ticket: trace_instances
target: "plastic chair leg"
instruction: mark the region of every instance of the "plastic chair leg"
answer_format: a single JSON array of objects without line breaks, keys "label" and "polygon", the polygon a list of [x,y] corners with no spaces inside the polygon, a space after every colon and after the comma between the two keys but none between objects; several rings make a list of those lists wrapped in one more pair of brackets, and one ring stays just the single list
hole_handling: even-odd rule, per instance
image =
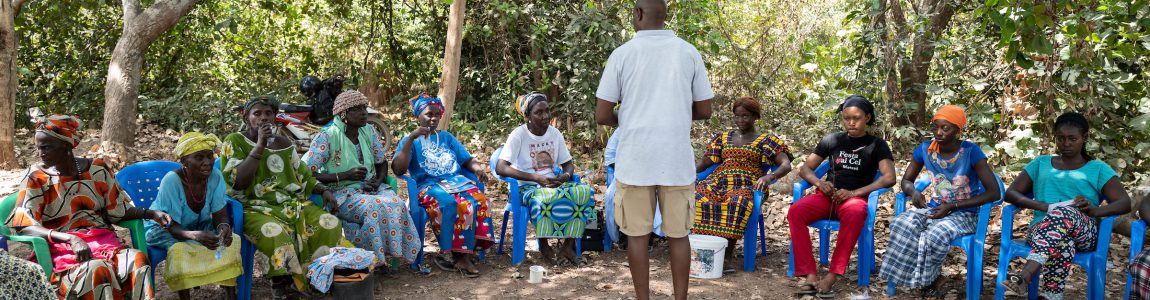
[{"label": "plastic chair leg", "polygon": [[[755,254],[757,248],[756,243],[757,238],[756,235],[758,231],[756,227],[758,227],[756,222],[752,221],[747,224],[748,228],[746,228],[743,239],[744,246],[743,261],[743,268],[744,272],[754,272],[755,268],[756,255]],[[730,247],[734,247],[734,245],[729,245]]]},{"label": "plastic chair leg", "polygon": [[983,281],[983,274],[982,270],[983,260],[983,248],[979,246],[975,245],[974,246],[966,247],[968,260],[967,261],[966,292],[966,299],[971,300],[976,300],[980,298]]},{"label": "plastic chair leg", "polygon": [[759,231],[758,229],[759,243],[761,250],[760,255],[765,257],[768,254],[766,253],[767,249],[765,239],[765,222],[764,218],[761,213],[759,216]]},{"label": "plastic chair leg", "polygon": [[526,230],[528,225],[527,214],[524,210],[520,210],[512,213],[513,222],[513,249],[512,262],[514,266],[518,266],[525,260],[526,234]]},{"label": "plastic chair leg", "polygon": [[247,300],[251,299],[251,295],[253,282],[254,256],[256,249],[247,239],[241,236],[241,254],[243,270],[244,273],[237,280],[237,294],[239,300]]},{"label": "plastic chair leg", "polygon": [[896,295],[896,287],[894,283],[890,281],[888,281],[886,292],[886,293],[888,296],[892,296]]},{"label": "plastic chair leg", "polygon": [[818,229],[819,235],[819,256],[821,265],[828,265],[829,251],[829,230]]},{"label": "plastic chair leg", "polygon": [[793,277],[795,276],[794,255],[794,251],[793,242],[789,244],[789,257],[788,262],[787,277]]},{"label": "plastic chair leg", "polygon": [[504,241],[505,241],[507,225],[509,217],[510,210],[508,209],[504,211],[500,234],[500,236],[497,247],[496,252],[499,256],[503,254]]},{"label": "plastic chair leg", "polygon": [[413,270],[419,271],[424,256],[424,252],[423,247],[426,235],[426,227],[427,223],[425,211],[420,210],[412,212],[413,222],[416,226],[419,238],[420,244],[419,242],[420,247],[415,262],[412,263],[411,268]]}]

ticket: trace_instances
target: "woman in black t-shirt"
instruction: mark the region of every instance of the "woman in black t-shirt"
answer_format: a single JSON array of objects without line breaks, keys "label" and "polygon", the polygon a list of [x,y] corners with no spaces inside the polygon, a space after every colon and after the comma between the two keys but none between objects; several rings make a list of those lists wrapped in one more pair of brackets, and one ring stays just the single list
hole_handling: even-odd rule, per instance
[{"label": "woman in black t-shirt", "polygon": [[[834,298],[833,285],[845,271],[854,247],[863,228],[868,213],[866,196],[877,189],[891,187],[895,182],[893,158],[888,144],[880,138],[869,134],[866,129],[874,123],[874,108],[863,96],[851,95],[839,106],[845,132],[832,133],[823,138],[799,169],[799,176],[816,187],[815,192],[802,198],[789,209],[787,217],[793,245],[795,277],[805,277],[799,294],[816,295],[821,298]],[[812,246],[808,228],[808,224],[825,219],[834,219],[840,221],[840,230],[830,263],[829,273],[820,281],[817,276],[817,265],[812,253]],[[831,167],[824,180],[819,178],[814,171],[825,159],[829,159]],[[875,180],[876,175],[881,169],[881,177]]]}]

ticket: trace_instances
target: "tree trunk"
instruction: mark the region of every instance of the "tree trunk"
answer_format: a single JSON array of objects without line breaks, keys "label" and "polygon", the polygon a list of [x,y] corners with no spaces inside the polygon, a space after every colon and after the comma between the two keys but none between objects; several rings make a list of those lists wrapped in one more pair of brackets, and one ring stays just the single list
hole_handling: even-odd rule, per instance
[{"label": "tree trunk", "polygon": [[105,108],[103,124],[101,131],[102,142],[121,145],[127,147],[133,145],[136,133],[135,123],[141,71],[144,57],[148,47],[162,34],[175,25],[180,17],[187,14],[197,1],[193,0],[162,0],[143,10],[140,6],[139,0],[122,0],[124,14],[122,34],[113,51],[106,78],[105,95]]},{"label": "tree trunk", "polygon": [[18,42],[14,26],[14,20],[24,0],[0,0],[0,63],[4,66],[0,71],[0,115],[6,115],[11,117],[0,118],[0,169],[11,169],[19,167],[14,149],[15,127],[15,108],[18,77],[16,73]]},{"label": "tree trunk", "polygon": [[445,130],[449,128],[450,119],[452,115],[459,84],[460,63],[463,23],[465,16],[465,12],[466,0],[454,0],[450,8],[449,20],[446,37],[446,44],[444,56],[443,68],[439,88],[438,97],[442,99],[444,103],[444,113],[439,125],[439,130]]}]

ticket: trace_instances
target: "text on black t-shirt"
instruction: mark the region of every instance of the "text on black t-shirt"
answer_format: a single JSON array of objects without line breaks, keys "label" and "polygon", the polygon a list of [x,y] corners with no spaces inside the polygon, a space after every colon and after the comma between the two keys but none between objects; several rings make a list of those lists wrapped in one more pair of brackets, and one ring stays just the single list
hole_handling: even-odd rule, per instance
[{"label": "text on black t-shirt", "polygon": [[826,179],[831,182],[835,188],[853,190],[871,184],[879,170],[879,162],[885,159],[894,159],[887,143],[882,139],[869,134],[858,138],[851,138],[844,132],[828,134],[817,145],[814,153],[830,161],[831,167]]}]

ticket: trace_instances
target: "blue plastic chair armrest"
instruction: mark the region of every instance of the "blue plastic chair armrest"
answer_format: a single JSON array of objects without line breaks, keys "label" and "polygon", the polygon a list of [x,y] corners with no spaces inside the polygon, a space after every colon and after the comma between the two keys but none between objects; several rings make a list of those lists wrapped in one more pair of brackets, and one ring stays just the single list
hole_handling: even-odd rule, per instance
[{"label": "blue plastic chair armrest", "polygon": [[[894,210],[894,217],[899,215],[907,210],[907,201],[909,201],[905,191],[895,194],[896,198]],[[924,191],[928,187],[930,183],[929,181],[922,180],[915,182],[915,189],[920,192]]]},{"label": "blue plastic chair armrest", "polygon": [[1013,226],[1014,217],[1021,209],[1015,205],[1009,204],[1003,207],[1002,211],[1001,236],[1001,245],[1005,247],[1012,242]]},{"label": "blue plastic chair armrest", "polygon": [[1142,220],[1135,220],[1131,225],[1131,234],[1130,257],[1130,262],[1133,262],[1134,257],[1140,252],[1142,251],[1144,240],[1144,236],[1146,228],[1146,222]]},{"label": "blue plastic chair armrest", "polygon": [[1096,251],[1095,252],[1095,259],[1100,261],[1104,266],[1110,249],[1110,242],[1112,234],[1113,224],[1118,216],[1110,216],[1102,219],[1102,221],[1099,226],[1099,233]]},{"label": "blue plastic chair armrest", "polygon": [[696,180],[701,181],[705,180],[708,176],[710,176],[719,165],[718,163],[713,163],[715,164],[711,164],[708,168],[701,172],[697,172]]}]

